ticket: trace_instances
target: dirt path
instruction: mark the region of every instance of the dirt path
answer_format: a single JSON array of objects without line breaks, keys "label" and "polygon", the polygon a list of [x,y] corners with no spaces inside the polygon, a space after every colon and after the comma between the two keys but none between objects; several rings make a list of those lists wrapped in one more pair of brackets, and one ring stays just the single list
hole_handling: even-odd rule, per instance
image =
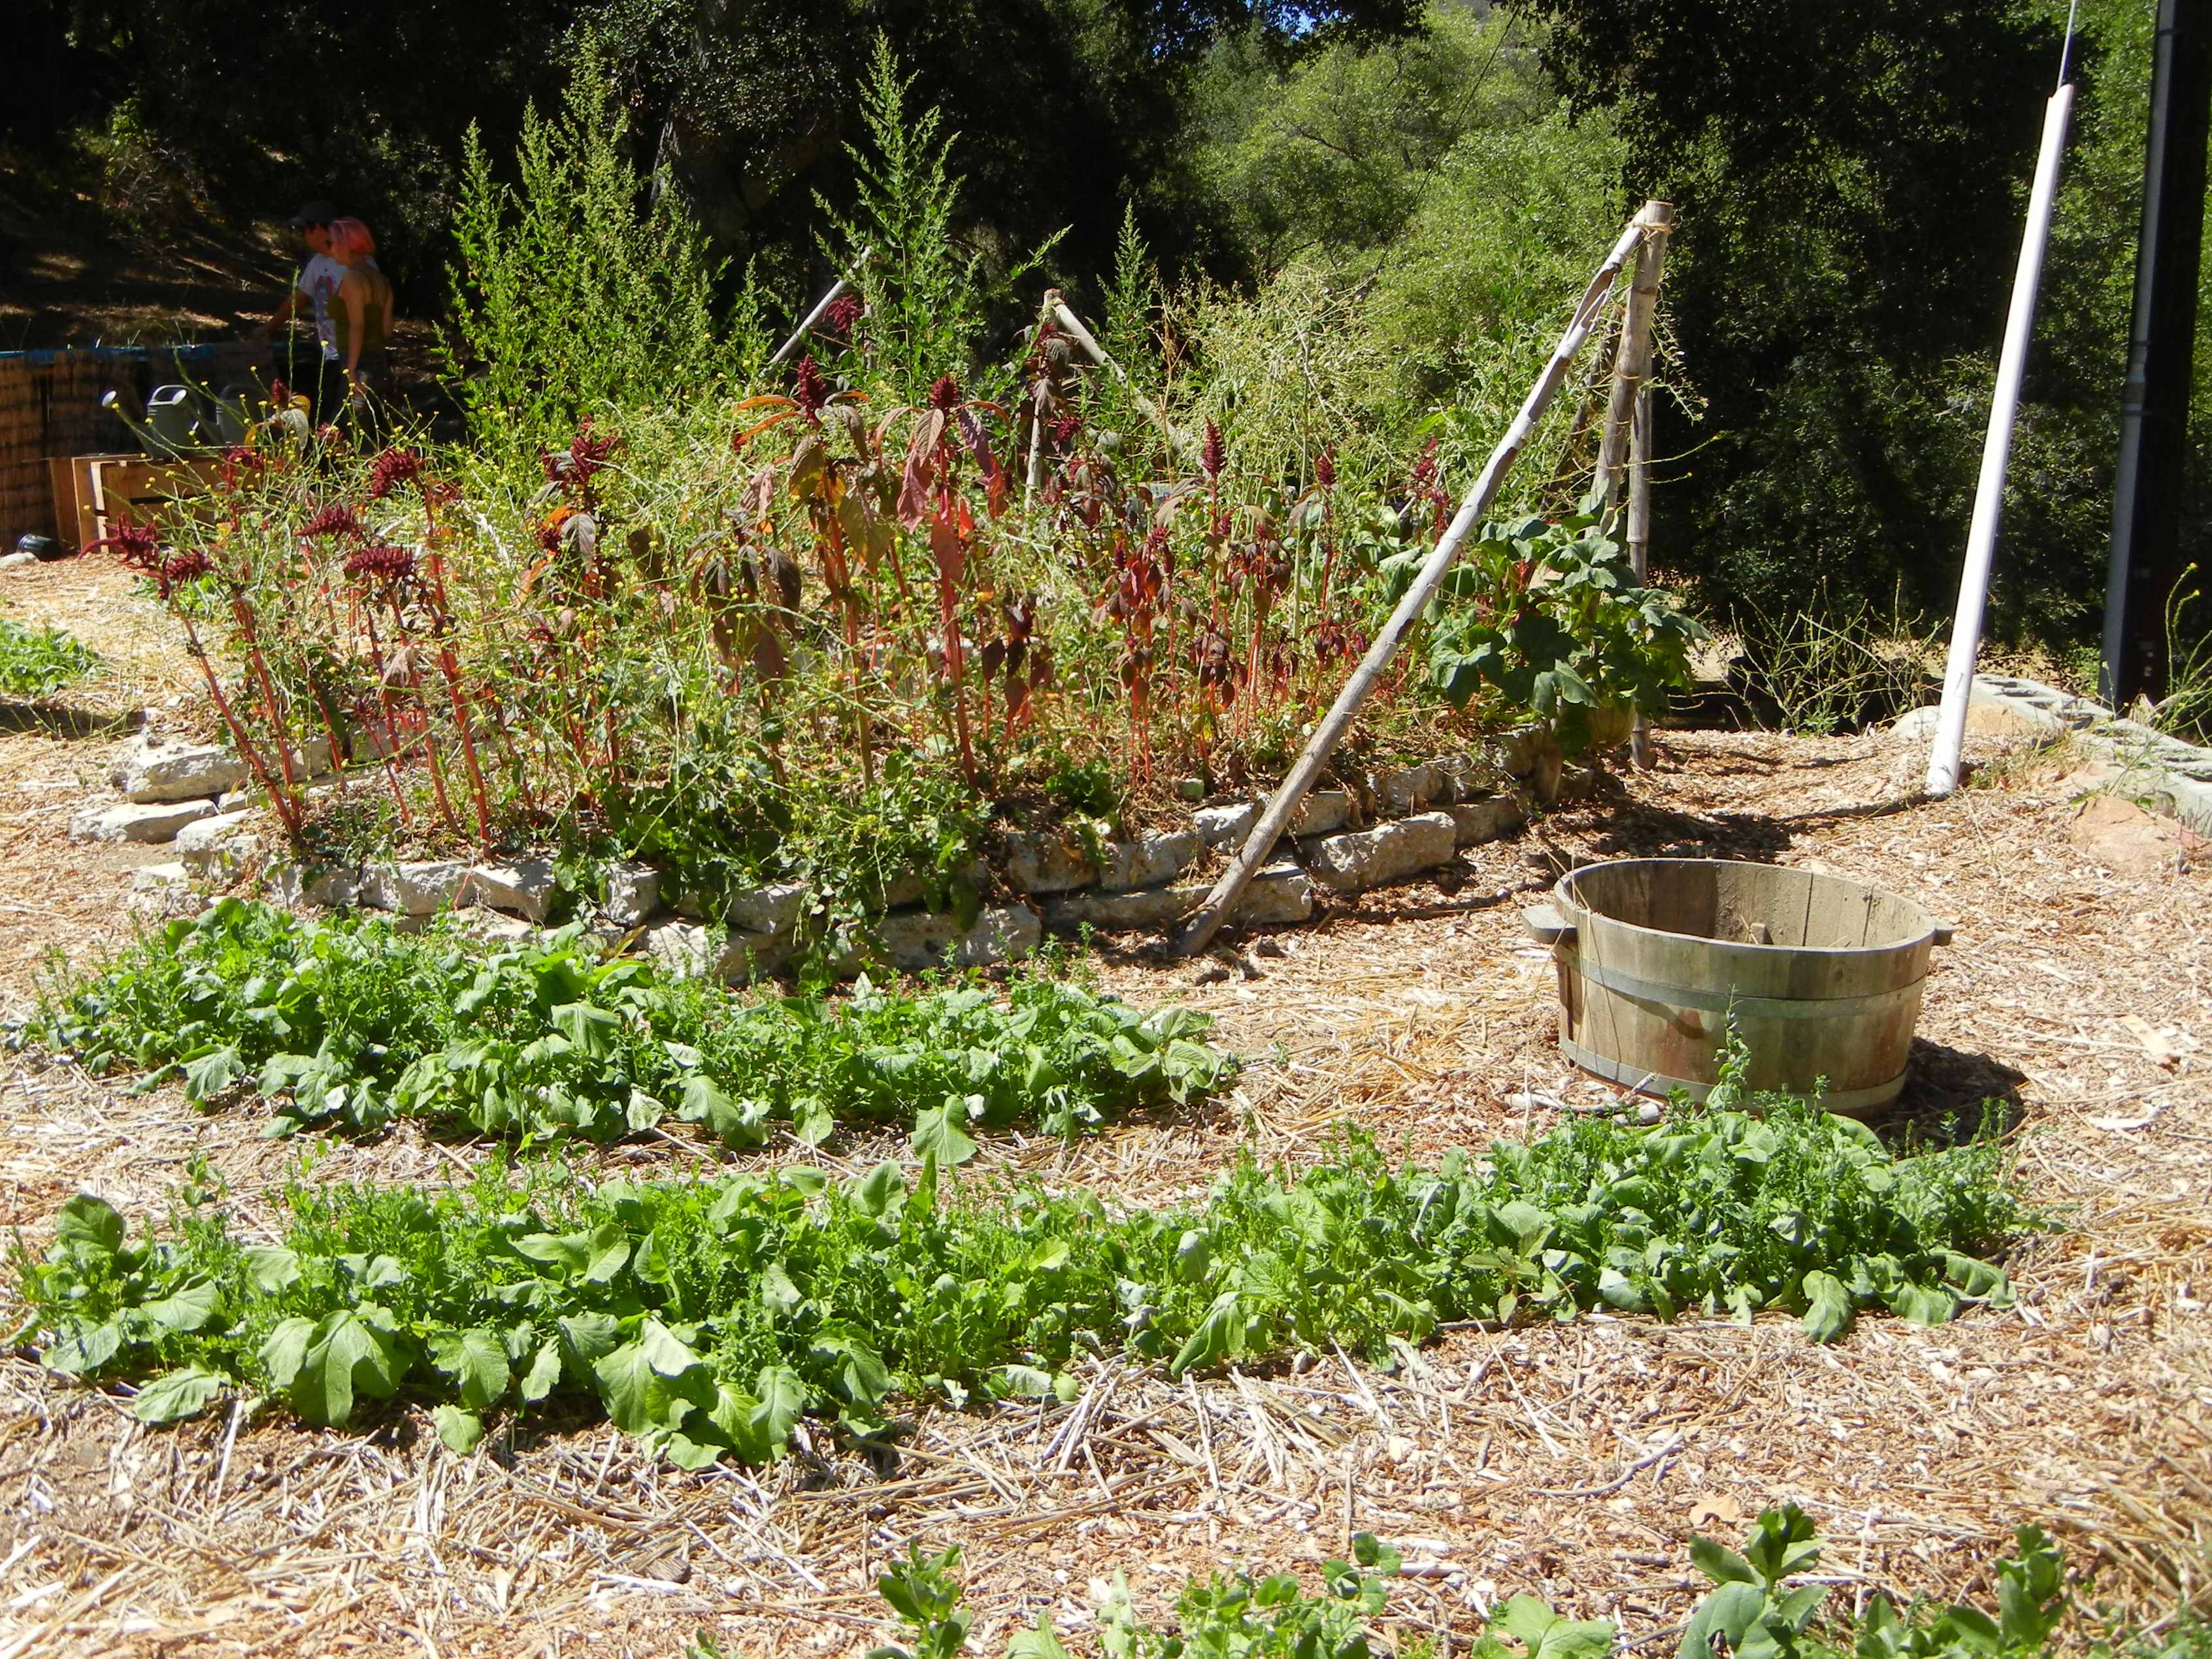
[{"label": "dirt path", "polygon": [[[456,1459],[410,1414],[364,1435],[319,1434],[257,1415],[147,1432],[116,1401],[0,1361],[0,1659],[38,1652],[672,1653],[703,1627],[730,1652],[854,1652],[890,1638],[872,1577],[909,1540],[963,1545],[981,1654],[1043,1609],[1072,1637],[1091,1631],[1089,1582],[1121,1569],[1154,1615],[1186,1575],[1234,1563],[1298,1569],[1372,1529],[1430,1565],[1392,1597],[1412,1626],[1466,1638],[1479,1606],[1526,1590],[1651,1638],[1680,1620],[1692,1595],[1686,1541],[1793,1498],[1819,1518],[1845,1588],[1965,1592],[2019,1523],[2045,1525],[2095,1577],[2086,1599],[2142,1611],[2204,1592],[2212,1535],[2212,879],[2106,872],[2069,839],[2078,781],[2063,754],[2000,761],[1948,802],[1908,803],[1920,756],[1879,740],[1665,733],[1659,770],[1517,841],[1475,849],[1449,885],[1398,888],[1250,959],[1260,978],[1196,986],[1192,969],[1109,961],[1103,976],[1132,1000],[1206,1006],[1253,1064],[1227,1108],[1127,1124],[1073,1147],[995,1146],[980,1164],[1091,1182],[1151,1204],[1201,1191],[1243,1145],[1292,1163],[1321,1156],[1332,1126],[1355,1121],[1424,1154],[1548,1127],[1549,1115],[1507,1104],[1531,1086],[1578,1099],[1603,1092],[1565,1070],[1551,1038],[1551,968],[1518,933],[1518,908],[1549,880],[1552,860],[1673,849],[1826,869],[1921,896],[1959,927],[1929,981],[1908,1117],[1972,1114],[1987,1094],[2017,1101],[2024,1184],[2063,1229],[2026,1242],[2011,1263],[2021,1304],[1931,1331],[1871,1316],[1834,1348],[1814,1348],[1783,1318],[1751,1326],[1595,1316],[1571,1326],[1450,1334],[1385,1371],[1353,1361],[1183,1383],[1109,1364],[1085,1370],[1079,1404],[925,1415],[889,1474],[823,1443],[774,1469],[686,1476],[653,1462],[608,1426],[550,1425]],[[59,1199],[85,1185],[143,1213],[202,1153],[252,1217],[299,1152],[260,1139],[250,1109],[203,1117],[166,1089],[142,1096],[0,1054],[0,1220],[39,1249]],[[66,842],[70,778],[96,777],[114,740],[0,736],[0,999],[19,1004],[41,954],[116,936],[128,854],[90,856]],[[449,1180],[480,1152],[402,1135],[332,1152],[316,1178]],[[665,1146],[613,1148],[610,1164],[667,1170],[687,1160]],[[833,1146],[856,1168],[883,1148]]]}]

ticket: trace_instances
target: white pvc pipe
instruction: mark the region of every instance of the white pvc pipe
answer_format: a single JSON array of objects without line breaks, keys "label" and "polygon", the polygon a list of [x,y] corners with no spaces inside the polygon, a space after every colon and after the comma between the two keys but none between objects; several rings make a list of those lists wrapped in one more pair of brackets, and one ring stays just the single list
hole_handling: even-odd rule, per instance
[{"label": "white pvc pipe", "polygon": [[1982,629],[2002,501],[2021,383],[2032,337],[2036,301],[2074,91],[2071,84],[2062,84],[2050,100],[1996,378],[1948,661],[1938,723],[1926,775],[1925,791],[1930,796],[1946,796],[1956,787],[1964,733]]}]

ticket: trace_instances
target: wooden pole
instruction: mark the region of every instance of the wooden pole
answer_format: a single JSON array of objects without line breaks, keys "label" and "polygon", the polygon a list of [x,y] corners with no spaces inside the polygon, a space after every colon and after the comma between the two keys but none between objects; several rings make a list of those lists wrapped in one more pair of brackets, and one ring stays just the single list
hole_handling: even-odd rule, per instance
[{"label": "wooden pole", "polygon": [[1048,307],[1057,321],[1098,365],[1105,368],[1130,390],[1139,406],[1165,437],[1171,447],[1190,456],[1195,453],[1197,446],[1175,429],[1163,409],[1143,392],[1137,390],[1121,365],[1108,355],[1079,318],[1054,292],[1048,295]]},{"label": "wooden pole", "polygon": [[[849,285],[847,277],[840,276],[804,318],[793,333],[769,359],[769,367],[780,367],[787,361],[840,295],[846,292]],[[856,264],[865,263],[872,249],[865,246],[857,256]]]},{"label": "wooden pole", "polygon": [[1531,436],[1585,341],[1618,275],[1649,233],[1640,216],[1628,226],[1593,276],[1561,337],[1521,408],[1427,560],[1265,809],[1231,866],[1218,881],[1175,945],[1176,955],[1189,956],[1209,944],[1277,842],[1407,635],[1427,608],[1458,556],[1461,546],[1491,506],[1505,474]]},{"label": "wooden pole", "polygon": [[[1650,389],[1648,383],[1638,387],[1633,407],[1628,467],[1628,497],[1626,513],[1627,550],[1632,571],[1640,586],[1647,577],[1650,514],[1650,467],[1653,416]],[[1649,724],[1639,709],[1631,731],[1631,764],[1640,769],[1649,769],[1654,763]]]},{"label": "wooden pole", "polygon": [[[1026,466],[1023,508],[1024,521],[1029,518],[1033,495],[1042,482],[1043,441],[1042,397],[1033,392],[1030,400],[1030,447]],[[1033,343],[1044,325],[1061,307],[1060,289],[1047,289],[1037,321],[1031,332]]]},{"label": "wooden pole", "polygon": [[[1596,483],[1610,501],[1626,471],[1628,483],[1628,550],[1632,568],[1640,581],[1645,572],[1649,525],[1648,428],[1650,418],[1649,380],[1657,295],[1662,274],[1667,237],[1672,228],[1674,210],[1669,203],[1649,199],[1637,218],[1650,232],[1640,247],[1626,304],[1596,470]],[[1631,764],[1647,769],[1651,763],[1650,738],[1643,710],[1638,710],[1631,731]]]},{"label": "wooden pole", "polygon": [[1620,482],[1629,450],[1634,404],[1649,376],[1656,298],[1662,277],[1667,236],[1673,228],[1673,205],[1656,199],[1647,201],[1634,222],[1649,232],[1640,246],[1626,304],[1620,346],[1616,357],[1595,481],[1610,497]]}]

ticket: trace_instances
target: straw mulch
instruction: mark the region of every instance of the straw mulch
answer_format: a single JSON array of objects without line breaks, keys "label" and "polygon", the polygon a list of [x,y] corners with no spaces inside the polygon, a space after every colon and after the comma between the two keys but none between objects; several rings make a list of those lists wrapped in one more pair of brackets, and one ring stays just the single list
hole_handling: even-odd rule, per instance
[{"label": "straw mulch", "polygon": [[[243,1408],[167,1431],[139,1429],[121,1401],[0,1362],[0,1659],[57,1654],[671,1654],[702,1629],[732,1653],[855,1653],[895,1636],[872,1578],[910,1541],[962,1544],[981,1654],[1042,1611],[1075,1638],[1095,1626],[1093,1582],[1121,1570],[1155,1616],[1186,1577],[1234,1564],[1300,1570],[1370,1529],[1406,1550],[1410,1577],[1392,1595],[1394,1626],[1460,1651],[1494,1600],[1531,1590],[1664,1652],[1697,1593],[1685,1546],[1696,1532],[1735,1536],[1763,1505],[1795,1498],[1820,1519],[1838,1595],[1989,1593],[1985,1564],[2031,1521],[2063,1537],[2087,1604],[2159,1620],[2212,1583],[2212,1206],[2206,1192],[2212,885],[2195,872],[2116,874],[2072,841],[2074,763],[1977,744],[1978,784],[1939,805],[1910,802],[1921,756],[1882,740],[1667,732],[1659,769],[1512,842],[1474,850],[1445,881],[1377,894],[1317,927],[1242,942],[1230,979],[1200,986],[1193,965],[1109,957],[1101,975],[1132,999],[1204,1006],[1253,1064],[1228,1103],[1127,1123],[1079,1144],[994,1144],[969,1177],[1085,1181],[1147,1203],[1201,1193],[1243,1145],[1291,1164],[1324,1156],[1334,1126],[1358,1122],[1423,1156],[1548,1126],[1540,1094],[1583,1104],[1608,1092],[1565,1068],[1550,1038],[1550,964],[1519,935],[1518,913],[1564,861],[1672,849],[1820,867],[1921,896],[1959,925],[1929,982],[1915,1081],[1897,1115],[1931,1126],[1997,1096],[2016,1116],[2022,1182],[2063,1229],[2027,1241],[2011,1262],[2021,1305],[1929,1331],[1871,1317],[1832,1349],[1810,1346],[1793,1324],[1593,1318],[1566,1327],[1453,1331],[1385,1370],[1357,1357],[1183,1382],[1115,1362],[1088,1369],[1076,1403],[918,1415],[892,1463],[872,1464],[821,1435],[775,1468],[681,1475],[603,1424],[541,1423],[456,1459],[411,1412],[358,1435],[319,1432]],[[167,1089],[137,1097],[25,1055],[0,1070],[0,1220],[40,1249],[56,1203],[82,1185],[146,1214],[198,1152],[258,1218],[299,1154],[260,1139],[252,1109],[203,1117]],[[124,872],[68,846],[51,780],[99,769],[98,744],[30,737],[0,743],[2,1000],[27,994],[27,963],[50,941],[79,951],[116,933]],[[484,1153],[407,1133],[331,1151],[311,1177],[437,1183]],[[684,1168],[706,1150],[660,1140],[591,1155],[638,1172]],[[832,1161],[861,1168],[888,1146],[848,1145]]]}]

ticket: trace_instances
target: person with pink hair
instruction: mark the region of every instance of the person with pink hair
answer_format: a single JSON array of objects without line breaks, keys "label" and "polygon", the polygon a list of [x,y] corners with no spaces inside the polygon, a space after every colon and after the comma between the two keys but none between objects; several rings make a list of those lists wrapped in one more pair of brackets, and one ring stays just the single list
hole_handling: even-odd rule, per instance
[{"label": "person with pink hair", "polygon": [[389,345],[393,326],[394,303],[391,284],[374,262],[375,242],[367,225],[356,218],[339,217],[327,226],[331,257],[344,272],[330,304],[337,354],[348,389],[349,410],[359,417],[368,414],[371,394],[384,395],[389,385]]}]

